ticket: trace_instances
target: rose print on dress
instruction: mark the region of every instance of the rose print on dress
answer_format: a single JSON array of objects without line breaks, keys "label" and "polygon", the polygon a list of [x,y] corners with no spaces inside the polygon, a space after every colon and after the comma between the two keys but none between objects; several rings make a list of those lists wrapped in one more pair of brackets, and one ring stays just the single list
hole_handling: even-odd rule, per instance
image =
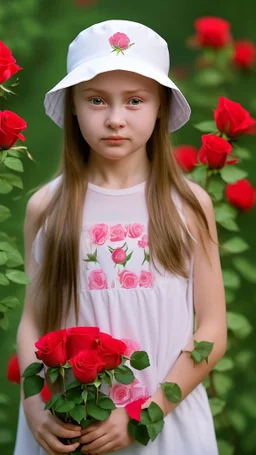
[{"label": "rose print on dress", "polygon": [[109,42],[111,46],[114,49],[110,52],[116,52],[116,55],[120,55],[118,54],[121,53],[124,55],[124,50],[126,50],[130,48],[131,46],[135,44],[136,43],[131,43],[130,45],[130,40],[128,36],[125,33],[117,32],[109,38]]},{"label": "rose print on dress", "polygon": [[150,256],[148,252],[148,236],[146,235],[144,235],[141,240],[138,241],[138,246],[142,248],[144,248],[144,259],[142,263],[142,265],[143,265],[145,261],[150,262]]},{"label": "rose print on dress", "polygon": [[108,237],[108,227],[107,225],[102,223],[103,224],[97,224],[92,226],[89,230],[90,233],[94,244],[99,245],[103,245],[106,241]]},{"label": "rose print on dress", "polygon": [[134,223],[132,224],[126,225],[127,233],[128,237],[133,238],[137,238],[141,236],[144,231],[144,225],[138,223]]},{"label": "rose print on dress", "polygon": [[139,280],[138,276],[134,273],[130,271],[126,270],[121,271],[123,272],[118,273],[118,275],[117,275],[120,281],[121,287],[127,289],[135,288],[138,284]]},{"label": "rose print on dress", "polygon": [[90,254],[89,252],[87,255],[87,259],[82,259],[86,262],[94,262],[95,264],[98,263],[97,256],[97,247],[94,252],[95,253]]},{"label": "rose print on dress", "polygon": [[[112,253],[111,256],[112,259],[115,264],[115,268],[117,264],[119,264],[125,266],[126,264],[130,259],[133,253],[133,251],[127,255],[126,255],[128,248],[126,241],[121,247],[114,249],[112,247],[108,246],[109,251]],[[122,248],[126,248],[125,250]]]},{"label": "rose print on dress", "polygon": [[150,271],[143,270],[140,272],[139,281],[139,286],[142,287],[148,288],[153,286],[155,279],[155,278],[152,272]]},{"label": "rose print on dress", "polygon": [[127,234],[127,230],[120,224],[115,224],[117,225],[110,226],[110,241],[113,242],[121,241],[125,239]]},{"label": "rose print on dress", "polygon": [[101,269],[95,269],[97,270],[92,270],[89,275],[89,280],[88,285],[90,290],[97,290],[104,289],[108,289],[107,277],[106,276],[105,272]]},{"label": "rose print on dress", "polygon": [[136,341],[132,339],[127,339],[125,338],[120,341],[123,341],[126,345],[127,347],[125,353],[124,351],[124,356],[131,357],[133,353],[140,350],[140,346],[139,345]]}]

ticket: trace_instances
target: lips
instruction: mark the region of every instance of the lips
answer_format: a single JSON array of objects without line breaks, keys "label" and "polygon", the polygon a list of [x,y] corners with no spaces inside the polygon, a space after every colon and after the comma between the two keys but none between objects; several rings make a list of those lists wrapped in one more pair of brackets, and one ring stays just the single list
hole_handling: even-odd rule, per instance
[{"label": "lips", "polygon": [[119,136],[111,136],[103,139],[108,140],[122,140],[126,139],[126,138]]}]

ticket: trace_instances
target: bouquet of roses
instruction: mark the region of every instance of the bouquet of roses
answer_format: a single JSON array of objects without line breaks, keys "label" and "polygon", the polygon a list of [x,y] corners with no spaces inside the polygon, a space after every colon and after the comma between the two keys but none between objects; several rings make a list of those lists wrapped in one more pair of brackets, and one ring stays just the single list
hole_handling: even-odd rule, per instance
[{"label": "bouquet of roses", "polygon": [[[104,385],[111,388],[113,381],[123,384],[130,384],[136,382],[133,371],[125,364],[128,360],[132,369],[143,370],[150,365],[148,356],[145,351],[135,351],[129,356],[125,355],[127,351],[127,346],[125,342],[100,331],[98,327],[76,327],[47,333],[35,343],[37,349],[35,353],[37,358],[41,362],[34,362],[27,367],[22,376],[24,378],[23,387],[25,399],[39,393],[43,389],[45,381],[41,373],[43,369],[52,397],[46,402],[45,409],[50,411],[64,422],[78,424],[84,429],[96,421],[105,421],[116,407],[115,403],[107,394],[103,393]],[[152,442],[164,427],[163,412],[156,403],[151,403],[148,409],[141,410],[143,404],[149,396],[128,403],[125,407],[131,419],[128,425],[128,431],[139,442],[146,446],[150,438]],[[69,444],[77,441],[61,439],[63,443]],[[75,453],[80,453],[79,448]]]}]

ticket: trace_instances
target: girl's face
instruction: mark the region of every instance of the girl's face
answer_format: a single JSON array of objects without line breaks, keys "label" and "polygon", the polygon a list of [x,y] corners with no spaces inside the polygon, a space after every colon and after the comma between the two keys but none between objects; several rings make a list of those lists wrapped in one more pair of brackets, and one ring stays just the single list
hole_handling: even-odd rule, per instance
[{"label": "girl's face", "polygon": [[[146,77],[127,71],[117,70],[100,74],[91,80],[75,85],[73,91],[74,106],[81,132],[84,138],[90,147],[90,154],[98,154],[107,159],[118,160],[132,154],[137,151],[146,152],[146,144],[152,133],[154,128],[160,105],[160,85],[155,81]],[[110,136],[122,136],[125,140],[117,142],[106,140]]]}]

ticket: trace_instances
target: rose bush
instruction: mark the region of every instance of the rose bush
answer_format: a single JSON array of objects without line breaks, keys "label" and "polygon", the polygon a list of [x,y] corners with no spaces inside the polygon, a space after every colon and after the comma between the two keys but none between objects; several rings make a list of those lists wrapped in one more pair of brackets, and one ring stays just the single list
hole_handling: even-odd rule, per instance
[{"label": "rose bush", "polygon": [[198,44],[202,47],[212,47],[218,49],[228,45],[231,41],[230,27],[230,23],[222,18],[214,17],[202,17],[194,21],[194,25],[196,30],[196,40]]},{"label": "rose bush", "polygon": [[256,134],[256,120],[251,117],[248,111],[243,108],[239,103],[232,101],[220,95],[218,105],[216,110],[214,110],[214,116],[215,122],[217,127],[220,132],[226,134],[228,137],[233,139],[245,134]]},{"label": "rose bush", "polygon": [[20,117],[16,114],[8,110],[0,111],[0,149],[6,150],[11,148],[19,138],[23,142],[25,138],[21,131],[27,128],[27,123]]},{"label": "rose bush", "polygon": [[3,41],[0,41],[0,84],[2,84],[19,71],[23,69],[18,64],[17,66],[16,61],[12,54],[11,50],[7,47]]},{"label": "rose bush", "polygon": [[239,40],[234,43],[234,47],[235,51],[233,59],[233,61],[238,67],[248,69],[248,68],[252,68],[255,66],[256,62],[256,46],[252,41],[248,40]]}]

